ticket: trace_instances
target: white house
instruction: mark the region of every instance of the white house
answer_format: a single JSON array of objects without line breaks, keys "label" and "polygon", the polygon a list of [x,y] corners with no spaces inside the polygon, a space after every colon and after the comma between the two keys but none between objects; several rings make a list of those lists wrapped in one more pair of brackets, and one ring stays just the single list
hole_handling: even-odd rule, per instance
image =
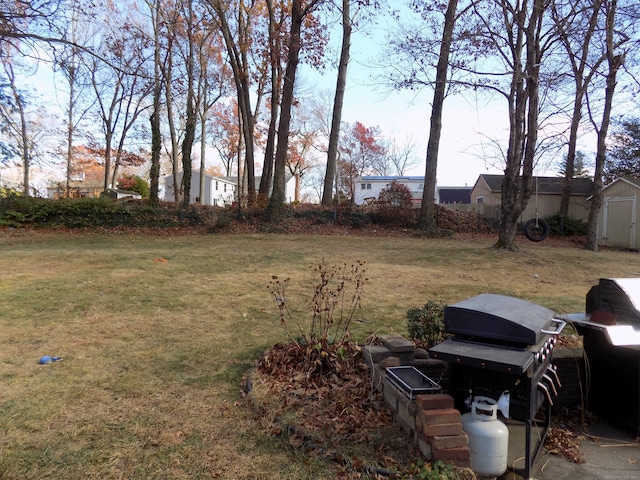
[{"label": "white house", "polygon": [[[237,198],[237,187],[238,177],[217,177],[206,174],[204,176],[204,184],[203,205],[222,206],[230,205]],[[200,170],[193,170],[192,174],[190,194],[190,203],[198,203],[200,195]],[[170,202],[175,201],[174,194],[174,180],[172,175],[164,176],[164,183],[165,187],[164,200]],[[289,203],[295,199],[295,177],[287,175],[285,188],[286,199]],[[255,177],[256,190],[259,188],[261,177]],[[182,182],[182,172],[179,172],[177,181]]]},{"label": "white house", "polygon": [[[230,205],[235,200],[236,184],[233,180],[209,175],[205,173],[204,178],[203,205],[222,206]],[[190,199],[190,203],[198,203],[201,195],[200,188],[200,170],[193,170],[191,178]],[[164,176],[165,191],[163,200],[171,202],[175,201],[174,192],[174,180],[173,175]],[[178,181],[182,183],[182,172],[178,172]]]},{"label": "white house", "polygon": [[407,186],[411,192],[412,196],[412,203],[419,206],[422,199],[424,187],[424,177],[418,176],[362,176],[357,178],[354,199],[355,205],[361,205],[369,203],[379,197],[380,193],[394,181],[400,184]]}]

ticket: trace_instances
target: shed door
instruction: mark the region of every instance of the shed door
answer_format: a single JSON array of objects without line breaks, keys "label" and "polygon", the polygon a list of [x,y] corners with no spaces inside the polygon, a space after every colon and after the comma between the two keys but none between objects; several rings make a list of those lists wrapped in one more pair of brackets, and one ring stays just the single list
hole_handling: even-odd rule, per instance
[{"label": "shed door", "polygon": [[626,248],[635,248],[635,242],[636,197],[605,197],[603,206],[604,210],[603,223],[603,243],[608,246]]}]

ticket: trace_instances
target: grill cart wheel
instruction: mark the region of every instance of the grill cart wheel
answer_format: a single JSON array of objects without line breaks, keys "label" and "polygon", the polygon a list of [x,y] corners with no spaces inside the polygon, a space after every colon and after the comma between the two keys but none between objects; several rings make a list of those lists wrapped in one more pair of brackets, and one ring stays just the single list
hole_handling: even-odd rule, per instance
[{"label": "grill cart wheel", "polygon": [[541,219],[533,218],[526,222],[524,229],[524,234],[527,239],[533,242],[539,242],[545,240],[548,236],[550,232],[550,228],[546,221]]}]

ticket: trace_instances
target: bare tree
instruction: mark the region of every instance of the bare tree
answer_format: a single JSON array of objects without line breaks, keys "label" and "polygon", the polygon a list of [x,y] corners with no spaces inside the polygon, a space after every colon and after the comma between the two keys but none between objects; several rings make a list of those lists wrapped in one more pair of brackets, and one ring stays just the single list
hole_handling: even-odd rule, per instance
[{"label": "bare tree", "polygon": [[351,0],[342,0],[342,42],[333,108],[331,128],[329,138],[326,169],[322,199],[322,205],[326,206],[330,206],[333,200],[333,185],[336,174],[338,150],[338,144],[340,136],[340,131],[344,97],[346,88],[347,73],[350,56],[351,36],[352,31],[351,4]]},{"label": "bare tree", "polygon": [[395,171],[397,175],[402,176],[406,174],[407,170],[417,165],[419,161],[415,154],[415,144],[412,138],[407,139],[404,144],[399,144],[395,137],[389,141],[386,149],[388,161]]},{"label": "bare tree", "polygon": [[435,208],[434,203],[436,186],[438,155],[442,125],[442,117],[448,73],[449,59],[457,13],[456,14],[458,0],[449,0],[445,14],[442,37],[436,70],[436,76],[430,123],[429,138],[427,147],[425,181],[418,223],[420,227],[427,228],[435,226]]},{"label": "bare tree", "polygon": [[[149,45],[149,38],[129,16],[125,21],[116,10],[109,10],[106,20],[107,27],[117,24],[119,28],[110,28],[102,38],[102,43],[98,48],[104,58],[108,59],[109,63],[102,62],[95,57],[88,57],[88,68],[97,105],[97,114],[101,122],[104,136],[104,153],[105,163],[104,190],[108,189],[110,185],[115,185],[119,168],[128,137],[141,114],[151,106],[147,101],[152,91],[151,75],[147,72],[151,64],[146,57]],[[115,160],[111,157],[115,149]]]},{"label": "bare tree", "polygon": [[321,4],[323,0],[292,0],[291,21],[289,37],[288,56],[284,79],[280,118],[277,139],[277,146],[274,167],[274,183],[266,214],[268,219],[273,221],[282,217],[285,212],[285,178],[286,160],[288,149],[289,134],[294,96],[294,89],[302,42],[301,33],[304,20],[309,15]]},{"label": "bare tree", "polygon": [[596,120],[590,109],[591,101],[591,96],[587,94],[587,102],[590,114],[590,118],[597,135],[597,145],[594,181],[594,188],[588,222],[587,249],[594,251],[598,251],[597,234],[599,213],[601,208],[603,195],[602,191],[604,167],[606,158],[606,140],[608,133],[618,72],[625,60],[625,54],[617,51],[620,44],[615,38],[620,36],[628,38],[626,34],[617,30],[616,18],[618,7],[617,0],[603,0],[602,6],[606,21],[606,51],[607,67],[604,97],[604,104],[602,110],[602,118],[600,122]]}]

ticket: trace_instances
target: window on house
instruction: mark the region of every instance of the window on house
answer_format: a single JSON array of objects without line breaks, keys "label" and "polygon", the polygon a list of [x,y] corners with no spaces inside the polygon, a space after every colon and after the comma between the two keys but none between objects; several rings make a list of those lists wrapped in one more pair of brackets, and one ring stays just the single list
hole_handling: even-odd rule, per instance
[{"label": "window on house", "polygon": [[215,190],[218,191],[218,181],[216,181],[215,184]]},{"label": "window on house", "polygon": [[484,203],[484,197],[482,196],[478,196],[480,197],[477,197],[476,203],[480,204]]},{"label": "window on house", "polygon": [[224,184],[224,192],[228,191],[227,190],[227,184]]},{"label": "window on house", "polygon": [[366,183],[366,188],[367,190],[371,190],[371,185],[369,182],[367,185]]},{"label": "window on house", "polygon": [[419,190],[423,190],[424,188],[424,184],[419,184],[418,189]]}]

